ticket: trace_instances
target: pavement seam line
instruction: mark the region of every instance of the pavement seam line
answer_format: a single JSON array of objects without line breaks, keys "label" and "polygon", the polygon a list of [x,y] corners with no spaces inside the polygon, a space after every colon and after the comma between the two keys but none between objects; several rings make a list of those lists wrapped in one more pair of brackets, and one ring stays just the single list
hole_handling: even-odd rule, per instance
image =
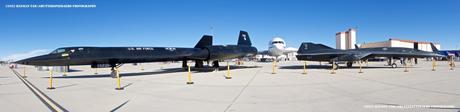
[{"label": "pavement seam line", "polygon": [[238,94],[233,100],[226,108],[224,111],[225,112],[227,112],[230,108],[236,101],[241,95],[245,90],[251,83],[255,78],[260,71],[260,68],[255,74],[248,82],[240,91]]},{"label": "pavement seam line", "polygon": [[13,69],[11,69],[16,76],[31,90],[37,98],[39,98],[41,102],[45,104],[51,111],[56,112],[68,112],[68,110],[67,110],[58,104],[53,100],[46,95],[31,83],[28,80],[21,77],[18,72]]}]

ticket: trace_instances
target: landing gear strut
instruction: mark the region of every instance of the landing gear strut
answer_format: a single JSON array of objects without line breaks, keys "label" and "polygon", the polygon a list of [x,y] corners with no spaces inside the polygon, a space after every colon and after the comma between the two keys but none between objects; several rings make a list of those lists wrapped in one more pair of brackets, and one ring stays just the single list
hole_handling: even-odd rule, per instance
[{"label": "landing gear strut", "polygon": [[397,68],[397,64],[396,64],[394,59],[392,58],[394,57],[388,57],[388,66],[391,66],[391,68]]},{"label": "landing gear strut", "polygon": [[213,66],[214,69],[217,70],[219,69],[219,62],[217,60],[212,62]]},{"label": "landing gear strut", "polygon": [[204,66],[203,61],[199,60],[195,60],[195,68],[203,68]]},{"label": "landing gear strut", "polygon": [[397,64],[393,62],[391,65],[391,68],[397,68]]},{"label": "landing gear strut", "polygon": [[346,64],[348,68],[351,68],[353,63],[354,62],[347,62]]},{"label": "landing gear strut", "polygon": [[182,68],[187,68],[188,67],[187,62],[187,60],[183,60],[182,63]]}]

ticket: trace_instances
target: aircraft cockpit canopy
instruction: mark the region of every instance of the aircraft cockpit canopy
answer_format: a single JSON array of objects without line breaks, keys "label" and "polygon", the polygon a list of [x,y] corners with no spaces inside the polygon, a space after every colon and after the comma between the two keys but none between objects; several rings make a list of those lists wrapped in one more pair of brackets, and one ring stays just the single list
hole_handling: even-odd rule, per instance
[{"label": "aircraft cockpit canopy", "polygon": [[284,42],[280,41],[273,41],[272,44],[276,44],[281,43],[279,44],[284,44]]},{"label": "aircraft cockpit canopy", "polygon": [[59,48],[55,50],[50,53],[51,54],[55,54],[62,53],[66,51],[64,48]]},{"label": "aircraft cockpit canopy", "polygon": [[87,50],[83,47],[69,47],[67,48],[59,48],[51,52],[50,54],[57,54],[67,52],[67,53],[82,52]]}]

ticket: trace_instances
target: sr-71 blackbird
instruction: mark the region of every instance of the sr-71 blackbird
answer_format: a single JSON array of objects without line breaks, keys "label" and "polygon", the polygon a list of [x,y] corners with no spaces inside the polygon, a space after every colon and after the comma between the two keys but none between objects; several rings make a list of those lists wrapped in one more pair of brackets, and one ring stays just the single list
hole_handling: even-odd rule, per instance
[{"label": "sr-71 blackbird", "polygon": [[90,65],[94,68],[100,67],[100,65],[108,65],[112,68],[112,72],[114,72],[114,68],[120,66],[125,63],[159,62],[170,61],[183,61],[183,67],[187,67],[187,60],[195,60],[195,67],[203,67],[203,61],[212,61],[214,67],[219,67],[218,61],[221,60],[237,58],[254,55],[257,53],[257,49],[252,46],[248,33],[244,31],[240,31],[237,45],[212,45],[212,41],[213,37],[209,35],[204,35],[196,45],[194,48],[161,47],[71,47],[59,48],[48,54],[29,58],[17,61],[15,63],[28,65],[43,66],[60,66],[83,65]]},{"label": "sr-71 blackbird", "polygon": [[[345,50],[335,49],[322,44],[317,44],[309,42],[305,42],[307,43],[302,43],[298,51],[296,56],[298,60],[319,61],[336,62],[332,64],[338,65],[337,62],[347,62],[347,67],[351,67],[354,61],[358,61],[376,57],[386,57],[390,60],[394,58],[417,58],[440,57],[445,57],[442,55],[438,54],[438,50],[431,42],[431,47],[433,52],[422,51],[417,49],[418,45],[416,42],[414,45],[414,49],[409,48],[393,47],[387,47],[365,48],[359,48],[355,45],[356,49],[351,49]],[[390,61],[389,64],[393,67],[397,67],[396,63]]]}]

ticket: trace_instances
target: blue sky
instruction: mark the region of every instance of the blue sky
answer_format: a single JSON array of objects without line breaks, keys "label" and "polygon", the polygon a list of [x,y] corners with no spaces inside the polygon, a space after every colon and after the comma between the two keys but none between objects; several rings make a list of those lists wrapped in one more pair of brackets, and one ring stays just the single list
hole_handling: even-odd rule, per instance
[{"label": "blue sky", "polygon": [[[335,33],[351,27],[358,27],[357,43],[388,40],[388,38],[396,38],[414,40],[440,42],[443,49],[456,49],[460,47],[460,1],[456,0],[310,0],[198,0],[0,0],[0,37],[2,41],[2,47],[0,47],[0,58],[39,51],[49,51],[59,47],[76,46],[122,46],[193,47],[203,34],[214,34],[214,44],[236,44],[239,29],[248,31],[254,45],[260,50],[266,50],[268,42],[273,36],[282,36],[290,47],[298,47],[301,42],[312,41],[335,47]],[[66,9],[60,8],[36,9],[32,8],[24,9],[4,8],[8,4],[88,4],[96,4],[97,8],[84,9],[80,8]]]}]

